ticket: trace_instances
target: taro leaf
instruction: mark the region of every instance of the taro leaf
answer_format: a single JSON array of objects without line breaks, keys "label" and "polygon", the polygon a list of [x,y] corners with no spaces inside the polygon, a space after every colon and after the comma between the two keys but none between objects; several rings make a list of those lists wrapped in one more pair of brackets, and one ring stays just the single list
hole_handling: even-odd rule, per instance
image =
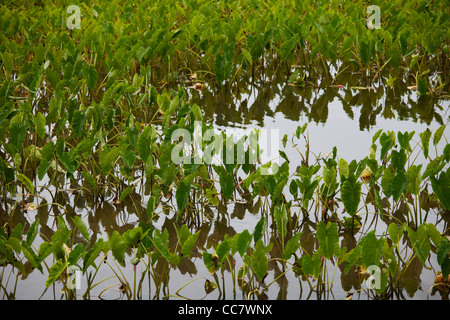
[{"label": "taro leaf", "polygon": [[439,232],[434,224],[430,223],[429,223],[426,225],[427,229],[429,238],[432,240],[436,247],[437,246],[438,246],[442,240],[443,239],[440,232]]},{"label": "taro leaf", "polygon": [[46,134],[46,129],[45,127],[46,123],[46,119],[44,115],[40,112],[39,111],[36,117],[36,129],[37,133],[41,139],[44,139]]},{"label": "taro leaf", "polygon": [[282,257],[283,260],[288,260],[294,252],[295,253],[300,247],[300,238],[302,234],[301,232],[296,234],[290,239],[289,239],[284,248],[283,254]]},{"label": "taro leaf", "polygon": [[397,202],[404,190],[408,182],[409,177],[405,175],[404,171],[400,171],[393,177],[391,185],[392,189],[392,194],[394,202]]},{"label": "taro leaf", "polygon": [[415,231],[408,226],[406,226],[406,229],[408,233],[408,237],[413,244],[417,239],[417,235]]},{"label": "taro leaf", "polygon": [[137,141],[137,142],[136,146],[140,157],[144,163],[146,162],[151,152],[151,144],[150,135],[151,127],[146,127],[139,137]]},{"label": "taro leaf", "polygon": [[379,129],[372,137],[372,144],[376,143],[375,142],[379,137],[383,131],[383,129]]},{"label": "taro leaf", "polygon": [[276,226],[278,231],[281,236],[282,240],[286,236],[287,230],[287,226],[288,218],[287,211],[285,205],[282,205],[281,208],[279,206],[275,206],[274,213],[274,218],[276,222]]},{"label": "taro leaf", "polygon": [[47,280],[46,281],[46,286],[47,288],[54,283],[64,270],[69,266],[69,262],[63,262],[62,259],[59,259],[49,270],[49,275]]},{"label": "taro leaf", "polygon": [[72,131],[73,129],[74,134],[76,137],[80,137],[84,127],[85,115],[85,114],[78,110],[75,110],[72,116],[71,121]]},{"label": "taro leaf", "polygon": [[39,263],[40,263],[46,259],[52,252],[52,244],[48,242],[44,242],[40,244],[38,251]]},{"label": "taro leaf", "polygon": [[406,154],[403,148],[399,151],[393,150],[391,154],[392,156],[392,164],[395,170],[397,171],[401,171],[403,170],[406,163]]},{"label": "taro leaf", "polygon": [[335,167],[331,167],[329,170],[326,166],[324,166],[323,171],[323,177],[325,185],[327,186],[329,190],[328,192],[331,193],[334,191],[336,180],[336,169]]},{"label": "taro leaf", "polygon": [[131,149],[127,151],[122,151],[121,150],[120,155],[125,164],[128,168],[132,168],[136,160],[136,156],[134,150],[131,150]]},{"label": "taro leaf", "polygon": [[232,197],[234,190],[234,181],[233,176],[225,171],[222,171],[219,175],[219,181],[221,188],[222,191],[226,200],[228,200]]},{"label": "taro leaf", "polygon": [[18,223],[13,229],[9,237],[14,237],[21,240],[23,232],[23,227],[22,223]]},{"label": "taro leaf", "polygon": [[40,259],[39,258],[36,254],[31,246],[24,240],[23,239],[21,243],[22,247],[22,251],[24,255],[30,263],[33,268],[37,268],[42,274],[43,272],[43,270],[41,264],[39,263]]},{"label": "taro leaf", "polygon": [[386,57],[389,59],[389,63],[395,68],[393,69],[398,69],[400,65],[401,59],[401,53],[398,47],[399,46],[393,46],[393,48],[388,52],[391,54]]},{"label": "taro leaf", "polygon": [[255,249],[251,257],[250,261],[251,267],[254,272],[260,281],[262,281],[265,277],[267,272],[268,264],[268,260],[266,254],[266,253],[262,240],[260,240],[255,244]]},{"label": "taro leaf", "polygon": [[443,155],[437,157],[427,164],[427,166],[424,172],[423,171],[422,180],[423,180],[432,175],[438,174],[442,169],[445,165],[446,164],[442,161],[443,159]]},{"label": "taro leaf", "polygon": [[237,241],[237,252],[241,255],[239,256],[243,257],[247,249],[251,242],[252,238],[252,236],[246,228],[245,230],[241,232],[238,236]]},{"label": "taro leaf", "polygon": [[409,67],[410,72],[412,71],[414,67],[417,63],[419,58],[419,55],[416,55],[411,61]]},{"label": "taro leaf", "polygon": [[437,247],[436,250],[437,261],[441,267],[443,276],[444,276],[444,279],[447,279],[450,273],[450,241],[445,237],[443,237],[442,240]]},{"label": "taro leaf", "polygon": [[225,239],[225,240],[219,243],[215,249],[215,251],[217,254],[219,263],[223,263],[231,249],[231,240],[229,239]]},{"label": "taro leaf", "polygon": [[393,222],[388,226],[388,230],[390,238],[395,246],[396,245],[399,243],[399,242],[403,233],[405,230],[406,225],[404,224],[403,224],[399,227]]},{"label": "taro leaf", "polygon": [[91,153],[94,146],[98,141],[97,139],[85,138],[87,139],[83,139],[76,147],[71,150],[71,153],[74,155],[81,155],[85,153]]},{"label": "taro leaf", "polygon": [[109,240],[110,247],[113,255],[116,260],[118,261],[121,266],[125,267],[125,250],[127,249],[127,245],[117,230],[115,230],[112,234]]},{"label": "taro leaf", "polygon": [[178,185],[177,187],[176,194],[177,209],[179,213],[183,212],[184,209],[187,203],[189,198],[191,185],[186,183],[185,181],[181,181]]},{"label": "taro leaf", "polygon": [[57,217],[57,223],[58,229],[53,235],[51,239],[52,239],[52,242],[55,241],[54,237],[58,231],[60,231],[64,234],[62,236],[58,238],[58,241],[61,241],[61,243],[65,243],[68,239],[68,236],[66,239],[66,234],[70,234],[70,232],[68,229],[63,217],[59,215]]},{"label": "taro leaf", "polygon": [[349,166],[346,160],[345,160],[341,158],[339,161],[338,166],[340,174],[344,176],[346,178],[348,178],[350,172],[349,171]]},{"label": "taro leaf", "polygon": [[385,169],[382,176],[381,184],[383,192],[387,197],[390,197],[392,194],[392,177],[393,179],[392,173],[389,167]]},{"label": "taro leaf", "polygon": [[71,251],[69,255],[68,260],[69,265],[75,265],[82,256],[85,251],[86,248],[84,247],[82,243],[78,243]]},{"label": "taro leaf", "polygon": [[150,49],[150,47],[145,48],[141,46],[139,46],[136,51],[136,56],[138,59],[139,63],[141,63],[142,59],[147,53]]},{"label": "taro leaf", "polygon": [[407,174],[409,175],[408,188],[411,193],[415,195],[419,194],[420,190],[420,185],[422,181],[422,176],[421,172],[422,164],[418,166],[414,165],[413,165],[408,169],[408,173]]},{"label": "taro leaf", "polygon": [[155,197],[151,196],[148,201],[147,204],[146,211],[148,219],[151,221],[153,217],[153,215],[155,208]]},{"label": "taro leaf", "polygon": [[98,256],[103,244],[103,239],[101,238],[99,239],[98,239],[92,247],[86,254],[83,260],[83,272],[85,272],[89,266],[93,264],[95,260]]},{"label": "taro leaf", "polygon": [[380,260],[382,255],[383,243],[383,239],[377,239],[375,233],[375,229],[366,235],[362,244],[362,253],[361,253],[364,264],[368,267],[373,265],[378,266]]},{"label": "taro leaf", "polygon": [[203,261],[207,269],[210,273],[212,275],[217,271],[218,265],[218,261],[217,256],[215,256],[212,254],[205,251],[202,255]]},{"label": "taro leaf", "polygon": [[22,174],[18,173],[17,175],[17,179],[22,182],[30,193],[33,194],[34,192],[34,188],[33,184],[29,178]]},{"label": "taro leaf", "polygon": [[88,229],[82,219],[78,216],[74,216],[72,219],[74,223],[84,238],[88,241],[90,240],[89,235]]},{"label": "taro leaf", "polygon": [[321,265],[321,257],[317,250],[316,253],[315,251],[312,257],[311,257],[307,254],[303,256],[302,261],[302,268],[303,272],[307,275],[312,275],[316,278],[318,278],[320,273]]},{"label": "taro leaf", "polygon": [[431,132],[428,128],[423,132],[419,134],[419,135],[421,139],[422,147],[425,158],[428,158],[429,148],[429,143],[431,136]]},{"label": "taro leaf", "polygon": [[218,85],[221,85],[222,83],[225,79],[224,69],[225,65],[225,57],[220,54],[217,54],[214,63],[214,70],[216,77],[216,81]]},{"label": "taro leaf", "polygon": [[400,145],[401,148],[407,150],[409,149],[409,143],[411,139],[415,132],[408,133],[407,131],[403,133],[399,131],[397,134],[398,141]]},{"label": "taro leaf", "polygon": [[450,168],[445,172],[441,172],[441,173],[438,179],[436,179],[434,175],[430,175],[431,184],[434,192],[437,196],[439,200],[442,205],[446,210],[450,210]]},{"label": "taro leaf", "polygon": [[167,241],[163,241],[165,237],[164,236],[163,238],[164,234],[162,234],[156,230],[155,231],[153,237],[153,243],[155,247],[158,251],[166,260],[166,261],[170,262],[170,254],[167,245],[166,246]]},{"label": "taro leaf", "polygon": [[207,279],[206,280],[204,286],[205,292],[208,294],[212,292],[217,288],[217,284],[214,282]]},{"label": "taro leaf", "polygon": [[194,116],[195,120],[198,121],[202,121],[203,119],[202,112],[200,108],[197,104],[194,103],[191,107],[191,111]]},{"label": "taro leaf", "polygon": [[100,165],[104,174],[108,173],[113,167],[115,161],[120,153],[120,149],[118,147],[114,147],[110,150],[105,149],[99,153],[99,158]]},{"label": "taro leaf", "polygon": [[26,123],[22,123],[20,126],[16,123],[12,123],[10,126],[9,135],[9,143],[15,147],[17,151],[19,151],[24,143],[27,132],[27,128]]},{"label": "taro leaf", "polygon": [[176,231],[179,243],[182,246],[187,239],[191,236],[191,232],[189,230],[188,226],[185,224],[183,224],[181,228],[178,231],[176,228]]},{"label": "taro leaf", "polygon": [[87,81],[88,86],[90,89],[94,89],[97,82],[97,72],[96,68],[92,65],[89,66],[89,67],[85,69],[85,77]]},{"label": "taro leaf", "polygon": [[370,55],[370,49],[368,41],[366,39],[359,41],[359,48],[360,58],[362,62],[366,65],[370,64],[369,63]]},{"label": "taro leaf", "polygon": [[0,107],[0,124],[2,124],[5,119],[10,115],[14,108],[14,104],[12,100],[8,100],[10,101],[6,104]]},{"label": "taro leaf", "polygon": [[136,121],[136,125],[132,127],[127,127],[126,130],[126,139],[132,147],[135,147],[137,142],[139,138],[139,131],[136,127],[140,124],[137,122]]},{"label": "taro leaf", "polygon": [[262,237],[264,233],[266,223],[266,219],[265,216],[262,216],[258,223],[257,223],[253,232],[253,234],[254,242],[257,243]]},{"label": "taro leaf", "polygon": [[421,224],[418,228],[416,232],[407,226],[406,229],[408,232],[408,237],[414,247],[414,251],[417,255],[417,257],[422,265],[425,266],[425,262],[429,255],[430,255],[431,245],[430,239],[428,233],[428,229],[426,225]]},{"label": "taro leaf", "polygon": [[431,246],[430,239],[427,237],[423,239],[419,239],[414,242],[413,241],[414,250],[416,253],[419,260],[423,266],[425,266],[425,262],[428,257],[430,253]]},{"label": "taro leaf", "polygon": [[255,35],[249,34],[247,38],[247,48],[248,48],[253,60],[255,61],[259,59],[259,57],[263,54],[264,48],[264,42],[263,35],[261,34]]},{"label": "taro leaf", "polygon": [[380,159],[383,160],[389,150],[394,144],[395,140],[395,136],[390,132],[387,133],[383,132],[380,137],[380,142],[381,146],[382,146],[380,155]]},{"label": "taro leaf", "polygon": [[140,244],[139,243],[143,236],[143,229],[139,226],[134,228],[126,230],[122,235],[122,237],[124,241],[128,247],[136,247]]},{"label": "taro leaf", "polygon": [[163,182],[165,186],[170,186],[174,180],[175,178],[176,172],[176,168],[175,164],[172,164],[170,165],[164,169],[163,177]]},{"label": "taro leaf", "polygon": [[98,193],[98,187],[97,183],[90,173],[87,171],[83,170],[82,173],[82,174],[84,178],[92,187],[95,193]]},{"label": "taro leaf", "polygon": [[66,170],[69,174],[73,174],[74,173],[76,169],[76,165],[71,156],[66,152],[61,153],[63,154],[57,154],[57,156],[60,161]]},{"label": "taro leaf", "polygon": [[181,249],[181,253],[183,256],[190,257],[192,253],[192,251],[194,247],[198,237],[200,233],[200,231],[199,231],[194,234],[190,235],[184,242]]},{"label": "taro leaf", "polygon": [[428,93],[428,87],[427,78],[423,77],[419,77],[417,80],[417,88],[420,95],[427,95]]},{"label": "taro leaf", "polygon": [[[10,245],[17,254],[20,254],[22,250],[22,248],[21,243],[19,239],[15,237],[9,237],[7,240],[8,245]],[[9,261],[13,260],[15,259],[11,256]],[[4,254],[3,252],[2,254]]]},{"label": "taro leaf", "polygon": [[126,200],[126,198],[135,187],[135,186],[136,185],[132,184],[126,188],[122,191],[120,196],[119,199],[120,202],[124,201],[125,198]]},{"label": "taro leaf", "polygon": [[181,260],[181,256],[180,256],[177,254],[170,252],[169,253],[170,260],[169,262],[174,265],[177,266],[178,266]]},{"label": "taro leaf", "polygon": [[345,209],[346,209],[350,216],[354,216],[357,211],[360,200],[361,188],[361,183],[357,181],[354,181],[353,184],[348,180],[346,180],[343,184],[341,190],[341,199],[344,204]]},{"label": "taro leaf", "polygon": [[246,59],[250,65],[252,65],[253,61],[252,57],[249,51],[244,48],[242,48],[242,53],[243,55]]},{"label": "taro leaf", "polygon": [[376,188],[374,188],[374,198],[377,210],[380,212],[382,218],[384,217],[383,212],[383,205],[379,192],[380,191]]},{"label": "taro leaf", "polygon": [[5,51],[5,52],[2,53],[2,57],[3,63],[6,73],[6,76],[8,79],[12,72],[14,67],[14,63],[13,58],[10,53]]},{"label": "taro leaf", "polygon": [[50,167],[51,166],[51,162],[48,160],[44,158],[43,158],[40,163],[38,169],[38,176],[39,180],[42,180],[45,175]]},{"label": "taro leaf", "polygon": [[275,52],[276,51],[281,60],[287,60],[292,55],[293,51],[299,40],[298,38],[298,34],[295,34],[295,36],[288,40],[283,42],[280,47],[279,50],[276,46],[275,48]]},{"label": "taro leaf", "polygon": [[38,219],[36,219],[30,226],[28,231],[27,233],[27,237],[26,242],[31,246],[38,233],[40,220]]},{"label": "taro leaf", "polygon": [[323,254],[326,259],[331,259],[334,253],[336,253],[339,249],[339,236],[336,224],[329,222],[325,225],[323,221],[320,221],[317,226],[317,237],[319,244],[320,249],[322,250]]},{"label": "taro leaf", "polygon": [[171,101],[170,102],[170,98],[167,94],[157,95],[157,103],[162,113],[165,114],[169,108]]},{"label": "taro leaf", "polygon": [[345,268],[344,273],[347,274],[351,269],[359,260],[361,257],[362,252],[360,251],[362,250],[360,245],[358,245],[349,252],[346,258]]},{"label": "taro leaf", "polygon": [[294,179],[293,179],[290,184],[289,186],[289,190],[293,197],[296,198],[298,197],[298,186]]},{"label": "taro leaf", "polygon": [[299,188],[299,189],[303,196],[302,199],[302,206],[306,208],[308,207],[308,203],[312,198],[317,186],[319,182],[319,180],[317,179],[313,179],[315,180],[311,181],[310,177],[303,177],[302,180],[298,179],[295,180]]},{"label": "taro leaf", "polygon": [[435,131],[433,138],[433,143],[436,147],[437,145],[441,139],[441,138],[446,127],[446,124],[443,125]]}]

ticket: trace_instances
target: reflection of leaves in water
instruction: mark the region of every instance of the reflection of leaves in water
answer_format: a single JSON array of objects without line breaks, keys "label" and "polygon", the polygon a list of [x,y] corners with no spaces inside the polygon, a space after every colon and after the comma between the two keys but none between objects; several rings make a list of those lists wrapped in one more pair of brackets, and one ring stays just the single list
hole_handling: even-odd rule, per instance
[{"label": "reflection of leaves in water", "polygon": [[[245,75],[235,85],[216,87],[212,86],[210,91],[200,94],[192,93],[190,98],[192,103],[201,105],[206,119],[215,121],[217,125],[223,126],[246,125],[253,123],[264,126],[264,117],[273,117],[280,112],[289,120],[298,121],[303,115],[310,121],[318,123],[325,123],[333,120],[328,117],[329,112],[328,107],[335,99],[340,102],[344,111],[350,119],[354,119],[355,110],[361,106],[360,112],[359,125],[360,130],[369,130],[376,125],[378,119],[396,119],[404,121],[421,122],[429,124],[433,121],[443,124],[441,113],[447,111],[440,106],[438,100],[430,96],[421,96],[417,98],[417,93],[407,89],[407,83],[400,80],[391,88],[385,88],[383,83],[374,83],[371,89],[367,90],[347,89],[338,90],[334,87],[325,87],[321,89],[309,86],[302,88],[289,86],[287,82],[288,76],[274,76],[271,82],[266,83],[255,81],[251,82]],[[361,76],[345,72],[339,75],[339,84],[348,88],[360,86]],[[370,84],[361,83],[365,87]]]}]

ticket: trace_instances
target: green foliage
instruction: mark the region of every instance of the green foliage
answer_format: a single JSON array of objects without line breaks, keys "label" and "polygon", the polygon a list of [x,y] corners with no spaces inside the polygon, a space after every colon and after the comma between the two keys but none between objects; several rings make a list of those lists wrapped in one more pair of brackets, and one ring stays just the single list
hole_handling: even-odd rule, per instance
[{"label": "green foliage", "polygon": [[261,239],[255,244],[255,248],[250,260],[252,270],[253,270],[260,281],[263,281],[266,275],[268,266],[268,260],[266,254],[266,249]]},{"label": "green foliage", "polygon": [[342,184],[341,191],[341,199],[344,204],[345,208],[349,215],[353,216],[356,214],[360,200],[361,188],[361,182],[347,180]]},{"label": "green foliage", "polygon": [[234,180],[232,174],[224,171],[222,171],[219,176],[219,181],[221,188],[223,194],[226,200],[230,200],[233,195],[234,191]]},{"label": "green foliage", "polygon": [[276,227],[278,232],[280,235],[282,240],[284,239],[287,233],[287,226],[288,218],[287,211],[285,205],[282,205],[281,208],[277,206],[275,207],[274,212],[274,218],[276,223]]},{"label": "green foliage", "polygon": [[447,238],[443,238],[441,242],[438,244],[436,249],[437,253],[437,259],[442,269],[442,273],[445,279],[449,276],[450,272],[450,242]]},{"label": "green foliage", "polygon": [[448,171],[442,172],[440,173],[438,178],[434,177],[434,175],[430,175],[431,185],[433,189],[433,190],[436,194],[438,196],[439,200],[442,205],[446,210],[450,210],[450,168],[446,170]]},{"label": "green foliage", "polygon": [[[294,137],[305,138],[306,148],[297,144],[301,165],[293,169],[286,153],[281,150],[280,157],[285,160],[275,175],[264,175],[260,163],[227,163],[223,157],[221,166],[208,163],[174,163],[171,158],[175,145],[170,136],[177,128],[193,132],[194,121],[206,121],[210,116],[201,105],[186,103],[188,93],[181,87],[181,76],[191,76],[211,89],[241,93],[235,80],[242,76],[253,78],[270,70],[285,70],[287,83],[298,90],[319,84],[333,85],[345,71],[361,74],[361,80],[387,82],[390,88],[399,78],[414,79],[421,102],[439,93],[447,66],[440,57],[448,56],[448,15],[444,1],[426,4],[406,1],[398,11],[397,2],[383,5],[382,29],[370,30],[365,27],[366,2],[269,2],[251,1],[244,7],[237,1],[184,3],[156,2],[98,1],[92,8],[82,3],[82,30],[66,30],[59,6],[53,3],[40,7],[1,6],[0,11],[2,30],[0,52],[0,194],[10,216],[0,230],[0,265],[12,268],[11,275],[26,278],[35,268],[47,276],[46,288],[60,282],[67,284],[67,267],[82,260],[83,272],[91,287],[100,267],[127,268],[127,258],[155,283],[168,281],[164,270],[190,263],[200,256],[210,274],[232,272],[234,282],[234,263],[242,263],[239,279],[249,278],[246,286],[258,285],[261,293],[263,280],[276,269],[270,263],[281,265],[285,273],[289,264],[299,274],[323,280],[326,269],[336,258],[345,265],[345,274],[353,267],[376,265],[382,269],[382,287],[377,294],[400,282],[396,280],[410,264],[398,251],[406,245],[426,268],[434,251],[444,276],[450,273],[449,240],[427,221],[435,213],[445,221],[450,209],[450,150],[444,124],[433,133],[428,129],[416,136],[415,132],[378,131],[373,137],[369,156],[361,161],[338,158],[335,149],[330,159],[313,158],[306,133],[307,123],[297,128]],[[103,201],[114,197],[114,221],[124,207],[140,220],[126,229],[108,230],[108,241],[97,237],[97,231],[89,229],[84,219],[74,213],[80,201],[98,204],[98,211],[108,210]],[[259,222],[232,236],[219,230],[208,240],[201,232],[210,225],[210,215],[234,204],[238,218],[243,208],[258,214]],[[365,232],[351,250],[339,247],[342,236],[355,235],[364,218],[379,215],[388,226],[386,235]],[[75,206],[62,210],[61,191],[70,188],[75,198]],[[318,247],[306,247],[309,233],[300,231],[309,221],[316,227],[312,235]],[[47,182],[56,189],[52,203],[40,202]],[[175,213],[174,227],[177,233],[157,219]],[[129,299],[129,285],[121,272],[114,272]],[[48,217],[55,217],[55,230],[38,229],[47,223]],[[427,163],[417,164],[417,153],[423,154]],[[4,291],[7,276],[1,275],[1,287]],[[218,143],[218,149],[227,151],[228,145]],[[363,179],[362,174],[367,167],[372,172]],[[319,98],[315,112],[322,112]],[[32,206],[26,201],[28,197],[37,203]],[[143,198],[137,190],[149,200],[143,207]],[[202,134],[210,127],[202,123]],[[241,259],[233,260],[237,252]]]},{"label": "green foliage", "polygon": [[336,224],[329,222],[325,225],[321,220],[317,226],[317,232],[316,236],[319,243],[319,247],[322,251],[323,255],[326,259],[331,259],[331,257],[339,251],[339,236]]},{"label": "green foliage", "polygon": [[361,242],[362,246],[361,254],[362,260],[366,266],[379,265],[379,262],[382,255],[383,245],[383,239],[378,239],[375,235],[375,231],[371,231],[365,236]]}]

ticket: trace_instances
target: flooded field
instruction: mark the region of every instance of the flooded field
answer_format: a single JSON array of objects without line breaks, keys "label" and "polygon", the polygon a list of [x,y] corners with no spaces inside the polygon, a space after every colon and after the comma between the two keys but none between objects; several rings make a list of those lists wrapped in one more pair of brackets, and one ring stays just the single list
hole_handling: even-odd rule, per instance
[{"label": "flooded field", "polygon": [[42,6],[17,7],[1,5],[1,24],[5,27],[0,42],[2,65],[0,96],[0,293],[3,299],[125,299],[352,300],[447,300],[450,286],[450,129],[448,34],[449,16],[441,2],[426,7],[412,0],[402,4],[403,12],[395,1],[381,6],[381,28],[369,28],[366,7],[359,1],[350,3],[297,1],[286,3],[252,1],[246,8],[237,1],[218,2],[211,6],[201,1],[173,2],[120,1],[71,7],[44,1]]}]

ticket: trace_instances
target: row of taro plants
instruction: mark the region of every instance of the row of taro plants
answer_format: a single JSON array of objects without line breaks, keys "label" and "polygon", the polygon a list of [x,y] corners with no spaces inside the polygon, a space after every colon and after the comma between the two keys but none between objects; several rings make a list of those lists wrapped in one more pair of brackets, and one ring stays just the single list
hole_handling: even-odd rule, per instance
[{"label": "row of taro plants", "polygon": [[[114,1],[85,2],[76,7],[69,1],[41,1],[41,5],[21,7],[13,4],[0,6],[0,24],[3,31],[0,40],[0,56],[5,76],[2,81],[13,78],[15,82],[8,85],[11,90],[25,91],[20,96],[36,93],[43,87],[54,92],[57,102],[61,98],[58,93],[66,91],[73,96],[77,96],[85,104],[89,100],[99,102],[105,90],[116,78],[126,85],[144,74],[159,80],[171,81],[184,74],[197,74],[199,80],[221,85],[239,79],[242,72],[263,73],[275,69],[284,69],[288,75],[295,65],[298,69],[296,85],[326,86],[338,83],[340,74],[346,70],[366,75],[363,87],[378,81],[387,81],[386,75],[393,79],[406,78],[410,86],[416,87],[421,95],[434,94],[440,95],[447,81],[448,57],[448,33],[450,20],[445,1],[374,1],[376,19],[374,28],[368,28],[368,21],[372,23],[375,18],[363,0],[344,3],[334,1],[250,1],[245,7],[238,1],[187,1],[183,3],[173,0],[149,1]],[[162,79],[156,76],[162,69],[165,75]],[[135,92],[130,87],[128,94]]]}]

